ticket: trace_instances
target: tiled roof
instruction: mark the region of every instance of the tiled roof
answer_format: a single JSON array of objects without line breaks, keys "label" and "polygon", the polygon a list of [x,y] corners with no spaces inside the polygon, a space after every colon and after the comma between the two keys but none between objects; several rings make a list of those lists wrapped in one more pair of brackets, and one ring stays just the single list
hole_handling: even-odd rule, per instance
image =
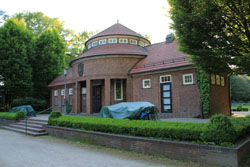
[{"label": "tiled roof", "polygon": [[[51,82],[48,86],[48,87],[52,87],[62,85],[64,85],[64,74],[63,74],[59,76]],[[71,68],[67,70],[67,74],[66,78],[67,84],[73,83],[72,80],[72,68]]]},{"label": "tiled roof", "polygon": [[178,45],[176,41],[171,42],[173,43],[166,43],[164,42],[148,46],[146,48],[148,51],[148,56],[141,60],[130,72],[130,74],[140,73],[165,69],[191,65],[193,64],[187,61],[188,56],[185,54],[181,52],[177,51],[177,49]]},{"label": "tiled roof", "polygon": [[109,55],[136,55],[147,56],[147,50],[144,48],[136,45],[126,44],[105,44],[107,45],[103,45],[95,47],[94,47],[88,50],[88,51],[74,59],[71,63],[79,59],[80,59],[93,56],[97,56],[104,55],[102,56]]},{"label": "tiled roof", "polygon": [[144,38],[145,39],[144,37],[134,31],[119,23],[117,23],[99,33],[90,38],[86,43],[90,40],[98,37],[113,35],[128,35],[135,36],[140,38]]}]

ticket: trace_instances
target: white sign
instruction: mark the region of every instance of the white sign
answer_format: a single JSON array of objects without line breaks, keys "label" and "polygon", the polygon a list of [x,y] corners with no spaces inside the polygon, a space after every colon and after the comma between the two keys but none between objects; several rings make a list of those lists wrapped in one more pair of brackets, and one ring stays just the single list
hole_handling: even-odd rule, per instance
[{"label": "white sign", "polygon": [[82,88],[82,94],[86,94],[86,88]]}]

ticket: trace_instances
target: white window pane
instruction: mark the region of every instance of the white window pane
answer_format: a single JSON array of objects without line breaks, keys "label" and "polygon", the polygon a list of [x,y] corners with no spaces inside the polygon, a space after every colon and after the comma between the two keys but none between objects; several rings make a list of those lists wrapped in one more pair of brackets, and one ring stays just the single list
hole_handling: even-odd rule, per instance
[{"label": "white window pane", "polygon": [[163,90],[170,90],[170,85],[163,85]]},{"label": "white window pane", "polygon": [[163,92],[163,97],[170,97],[170,92]]},{"label": "white window pane", "polygon": [[163,99],[163,103],[166,104],[170,104],[170,99]]},{"label": "white window pane", "polygon": [[171,108],[171,106],[169,105],[165,105],[163,106],[164,110],[172,109]]}]

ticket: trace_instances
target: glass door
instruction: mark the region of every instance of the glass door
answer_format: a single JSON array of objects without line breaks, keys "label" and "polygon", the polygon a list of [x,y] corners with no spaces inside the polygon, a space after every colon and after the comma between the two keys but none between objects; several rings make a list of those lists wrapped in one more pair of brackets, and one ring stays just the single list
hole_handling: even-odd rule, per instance
[{"label": "glass door", "polygon": [[172,100],[171,96],[172,98],[171,89],[171,83],[162,83],[161,86],[161,96],[162,108],[162,112],[172,112]]}]

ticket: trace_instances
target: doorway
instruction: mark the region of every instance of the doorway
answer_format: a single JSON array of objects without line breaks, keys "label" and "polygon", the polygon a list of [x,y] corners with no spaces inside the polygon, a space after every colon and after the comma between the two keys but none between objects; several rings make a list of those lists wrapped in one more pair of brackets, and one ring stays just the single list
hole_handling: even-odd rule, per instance
[{"label": "doorway", "polygon": [[161,100],[162,108],[162,112],[172,112],[172,100],[171,87],[171,83],[164,83],[162,84],[161,85]]},{"label": "doorway", "polygon": [[101,109],[102,105],[101,96],[101,85],[95,85],[97,86],[93,86],[93,113],[99,113]]}]

